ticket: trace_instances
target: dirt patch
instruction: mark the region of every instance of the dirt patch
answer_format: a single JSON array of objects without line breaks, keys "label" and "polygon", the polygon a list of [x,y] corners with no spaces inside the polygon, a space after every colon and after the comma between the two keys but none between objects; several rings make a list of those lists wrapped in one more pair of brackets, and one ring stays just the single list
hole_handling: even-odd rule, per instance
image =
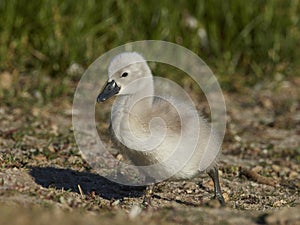
[{"label": "dirt patch", "polygon": [[[141,205],[144,187],[132,187],[116,184],[95,173],[80,155],[73,136],[71,124],[71,104],[60,104],[54,103],[41,107],[29,107],[4,105],[0,110],[0,224],[30,224],[40,224],[41,220],[47,224],[54,221],[66,224],[83,223],[88,220],[91,225],[100,221],[104,224],[122,224],[126,223],[137,224],[144,222],[148,224],[214,224],[218,223],[233,224],[299,224],[300,156],[300,78],[287,81],[258,85],[254,88],[245,90],[240,93],[225,93],[228,113],[228,125],[223,147],[223,156],[220,163],[221,184],[227,206],[221,209],[217,201],[211,200],[214,185],[206,173],[190,181],[164,182],[157,185],[152,203],[153,207],[145,210]],[[105,120],[99,127],[106,128]],[[17,213],[18,217],[13,216]]]}]

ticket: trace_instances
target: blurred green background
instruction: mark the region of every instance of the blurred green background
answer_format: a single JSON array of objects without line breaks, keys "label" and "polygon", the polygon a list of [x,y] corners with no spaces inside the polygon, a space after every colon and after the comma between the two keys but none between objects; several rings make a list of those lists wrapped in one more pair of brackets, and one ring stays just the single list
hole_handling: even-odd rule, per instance
[{"label": "blurred green background", "polygon": [[131,41],[152,39],[163,40],[177,43],[186,47],[198,54],[215,72],[223,88],[233,90],[240,86],[251,85],[270,79],[274,79],[278,74],[283,78],[299,75],[300,43],[300,4],[298,0],[253,0],[249,1],[221,0],[195,1],[177,1],[161,0],[154,3],[136,0],[132,1],[112,0],[103,1],[89,0],[85,1],[69,0],[37,0],[28,2],[23,0],[0,0],[0,72],[9,72],[16,79],[20,80],[20,76],[30,76],[35,78],[31,85],[41,89],[42,94],[47,92],[49,78],[54,82],[54,89],[48,90],[48,94],[54,97],[63,93],[67,86],[65,80],[79,80],[82,73],[96,58],[108,50]]}]

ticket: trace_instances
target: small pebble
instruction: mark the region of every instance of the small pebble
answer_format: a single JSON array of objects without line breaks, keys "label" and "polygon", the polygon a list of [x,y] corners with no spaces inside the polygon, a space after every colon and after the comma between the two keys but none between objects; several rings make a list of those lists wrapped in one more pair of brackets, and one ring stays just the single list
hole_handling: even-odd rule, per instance
[{"label": "small pebble", "polygon": [[281,207],[282,205],[288,203],[284,200],[281,200],[277,201],[273,203],[273,207]]},{"label": "small pebble", "polygon": [[254,172],[258,173],[262,171],[262,167],[260,166],[256,166],[251,170]]},{"label": "small pebble", "polygon": [[276,165],[272,165],[272,169],[276,172],[280,172],[281,168],[280,166]]},{"label": "small pebble", "polygon": [[297,172],[293,171],[292,170],[289,174],[289,178],[292,179],[294,179],[298,177],[299,175]]},{"label": "small pebble", "polygon": [[225,202],[229,202],[229,197],[228,193],[224,192],[223,195]]},{"label": "small pebble", "polygon": [[131,209],[129,213],[129,218],[131,219],[135,219],[142,211],[141,207],[137,206],[139,205],[134,205]]},{"label": "small pebble", "polygon": [[185,191],[187,192],[185,193],[189,194],[193,193],[193,190],[189,189]]},{"label": "small pebble", "polygon": [[116,206],[120,204],[120,200],[117,200],[115,201],[110,205],[115,206]]}]

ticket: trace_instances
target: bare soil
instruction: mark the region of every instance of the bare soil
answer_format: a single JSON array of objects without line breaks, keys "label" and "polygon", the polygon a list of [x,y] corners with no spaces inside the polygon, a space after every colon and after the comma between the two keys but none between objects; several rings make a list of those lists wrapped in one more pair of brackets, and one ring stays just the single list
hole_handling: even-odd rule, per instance
[{"label": "bare soil", "polygon": [[[141,204],[145,187],[129,187],[114,183],[95,173],[80,155],[73,136],[71,122],[71,98],[61,99],[42,106],[21,104],[1,104],[0,116],[0,224],[50,224],[54,223],[73,224],[192,224],[300,224],[300,88],[300,78],[259,84],[252,88],[233,93],[224,93],[228,112],[228,125],[223,147],[223,156],[220,162],[220,177],[226,203],[226,207],[222,208],[217,201],[211,199],[214,185],[208,176],[204,174],[192,180],[174,182],[169,181],[158,184],[150,208],[144,208]],[[99,127],[108,127],[104,122]]]}]

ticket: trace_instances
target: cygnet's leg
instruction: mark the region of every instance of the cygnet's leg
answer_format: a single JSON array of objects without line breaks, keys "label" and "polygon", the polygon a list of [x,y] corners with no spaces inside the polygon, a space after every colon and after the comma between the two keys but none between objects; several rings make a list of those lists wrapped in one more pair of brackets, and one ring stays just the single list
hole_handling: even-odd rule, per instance
[{"label": "cygnet's leg", "polygon": [[153,195],[153,191],[155,186],[155,183],[148,185],[146,188],[143,201],[143,205],[146,206],[146,207],[151,206],[151,199]]},{"label": "cygnet's leg", "polygon": [[214,198],[218,199],[221,205],[224,206],[225,206],[225,201],[223,196],[222,193],[219,181],[219,176],[217,167],[216,167],[212,168],[212,169],[208,171],[208,175],[212,178],[214,185]]}]

